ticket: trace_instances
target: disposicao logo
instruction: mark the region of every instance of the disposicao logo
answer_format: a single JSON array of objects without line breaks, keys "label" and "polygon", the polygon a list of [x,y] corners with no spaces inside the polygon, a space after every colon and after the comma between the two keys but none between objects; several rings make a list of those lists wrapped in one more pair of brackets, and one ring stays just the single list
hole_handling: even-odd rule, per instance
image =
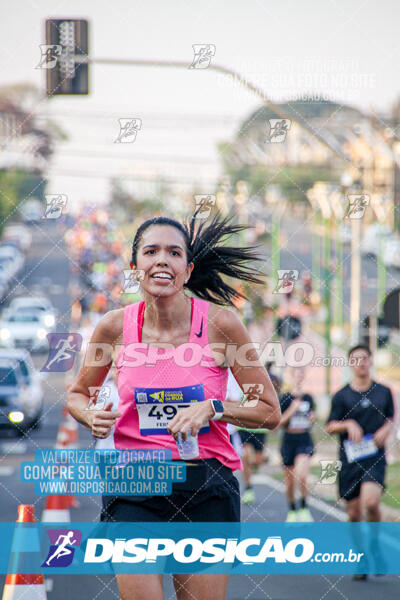
[{"label": "disposicao logo", "polygon": [[[280,536],[270,536],[264,540],[257,538],[247,538],[243,540],[222,538],[212,538],[202,541],[195,538],[185,538],[178,541],[168,538],[136,538],[126,539],[120,538],[114,541],[106,538],[88,538],[84,559],[84,563],[103,563],[111,560],[112,563],[154,563],[161,557],[170,556],[179,563],[192,563],[196,562],[213,564],[220,563],[232,563],[236,560],[246,564],[264,563],[267,559],[271,559],[278,563],[300,563],[307,562],[314,554],[314,543],[309,538],[295,538],[284,544]],[[253,550],[248,554],[250,546]]]},{"label": "disposicao logo", "polygon": [[52,530],[48,530],[47,532],[50,542],[50,546],[48,554],[44,562],[41,566],[44,567],[67,567],[72,563],[75,551],[75,547],[79,547],[81,543],[82,535],[81,531],[76,529],[56,529]]}]

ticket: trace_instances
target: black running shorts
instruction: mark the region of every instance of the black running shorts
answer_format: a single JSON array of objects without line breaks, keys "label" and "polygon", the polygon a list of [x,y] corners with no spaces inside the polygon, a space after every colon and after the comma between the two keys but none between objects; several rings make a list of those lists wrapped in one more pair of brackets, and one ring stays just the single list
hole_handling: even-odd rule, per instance
[{"label": "black running shorts", "polygon": [[232,470],[224,466],[216,459],[197,460],[195,466],[187,465],[186,470],[187,474],[186,481],[173,484],[173,493],[168,496],[102,496],[103,507],[99,521],[117,522],[240,522],[240,492],[238,480],[233,474]]},{"label": "black running shorts", "polygon": [[342,468],[339,473],[339,496],[346,500],[351,500],[360,496],[361,486],[364,482],[374,482],[385,488],[385,481],[386,462],[384,454],[374,456],[352,463],[348,463],[342,460]]}]

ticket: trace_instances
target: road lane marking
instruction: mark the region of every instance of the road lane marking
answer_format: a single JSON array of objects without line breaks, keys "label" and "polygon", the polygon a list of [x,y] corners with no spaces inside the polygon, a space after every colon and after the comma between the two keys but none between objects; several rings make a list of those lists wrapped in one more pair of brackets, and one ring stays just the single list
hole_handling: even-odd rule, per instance
[{"label": "road lane marking", "polygon": [[15,467],[9,466],[0,466],[0,476],[9,476],[13,474],[14,474],[15,470],[16,470]]},{"label": "road lane marking", "polygon": [[25,454],[27,451],[27,443],[25,442],[20,442],[17,441],[13,442],[2,442],[0,445],[0,453],[3,454]]}]

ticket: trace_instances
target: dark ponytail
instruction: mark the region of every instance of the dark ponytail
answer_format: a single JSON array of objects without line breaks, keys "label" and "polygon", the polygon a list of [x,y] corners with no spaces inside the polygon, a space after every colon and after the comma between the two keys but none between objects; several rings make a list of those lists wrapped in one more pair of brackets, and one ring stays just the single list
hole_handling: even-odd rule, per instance
[{"label": "dark ponytail", "polygon": [[215,215],[209,225],[204,221],[196,228],[197,221],[195,212],[188,223],[182,224],[175,220],[165,217],[157,217],[147,220],[138,228],[133,242],[132,253],[132,263],[136,264],[137,251],[143,232],[152,225],[169,225],[177,228],[182,234],[185,239],[188,264],[194,262],[194,268],[188,282],[184,287],[190,290],[200,298],[219,305],[233,305],[233,299],[240,297],[245,298],[245,296],[227,283],[220,275],[223,275],[248,282],[260,284],[265,282],[260,278],[261,272],[255,268],[248,265],[249,261],[259,261],[263,259],[256,254],[256,248],[227,246],[220,243],[224,239],[249,228],[245,225],[232,224],[233,216],[228,216],[220,220],[220,214]]}]

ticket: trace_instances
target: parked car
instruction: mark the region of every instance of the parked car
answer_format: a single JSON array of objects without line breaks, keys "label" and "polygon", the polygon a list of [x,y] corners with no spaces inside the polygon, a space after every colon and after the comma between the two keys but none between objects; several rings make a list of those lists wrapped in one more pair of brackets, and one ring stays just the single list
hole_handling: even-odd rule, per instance
[{"label": "parked car", "polygon": [[39,352],[48,350],[47,330],[43,322],[44,317],[36,312],[15,311],[17,312],[4,311],[0,321],[0,339],[4,347],[26,348],[33,352]]},{"label": "parked car", "polygon": [[0,358],[0,427],[11,428],[15,429],[17,435],[24,435],[31,427],[37,427],[40,423],[43,402],[43,398],[38,395],[32,397],[32,390],[30,385],[28,385],[20,367],[19,361],[11,358]]}]

